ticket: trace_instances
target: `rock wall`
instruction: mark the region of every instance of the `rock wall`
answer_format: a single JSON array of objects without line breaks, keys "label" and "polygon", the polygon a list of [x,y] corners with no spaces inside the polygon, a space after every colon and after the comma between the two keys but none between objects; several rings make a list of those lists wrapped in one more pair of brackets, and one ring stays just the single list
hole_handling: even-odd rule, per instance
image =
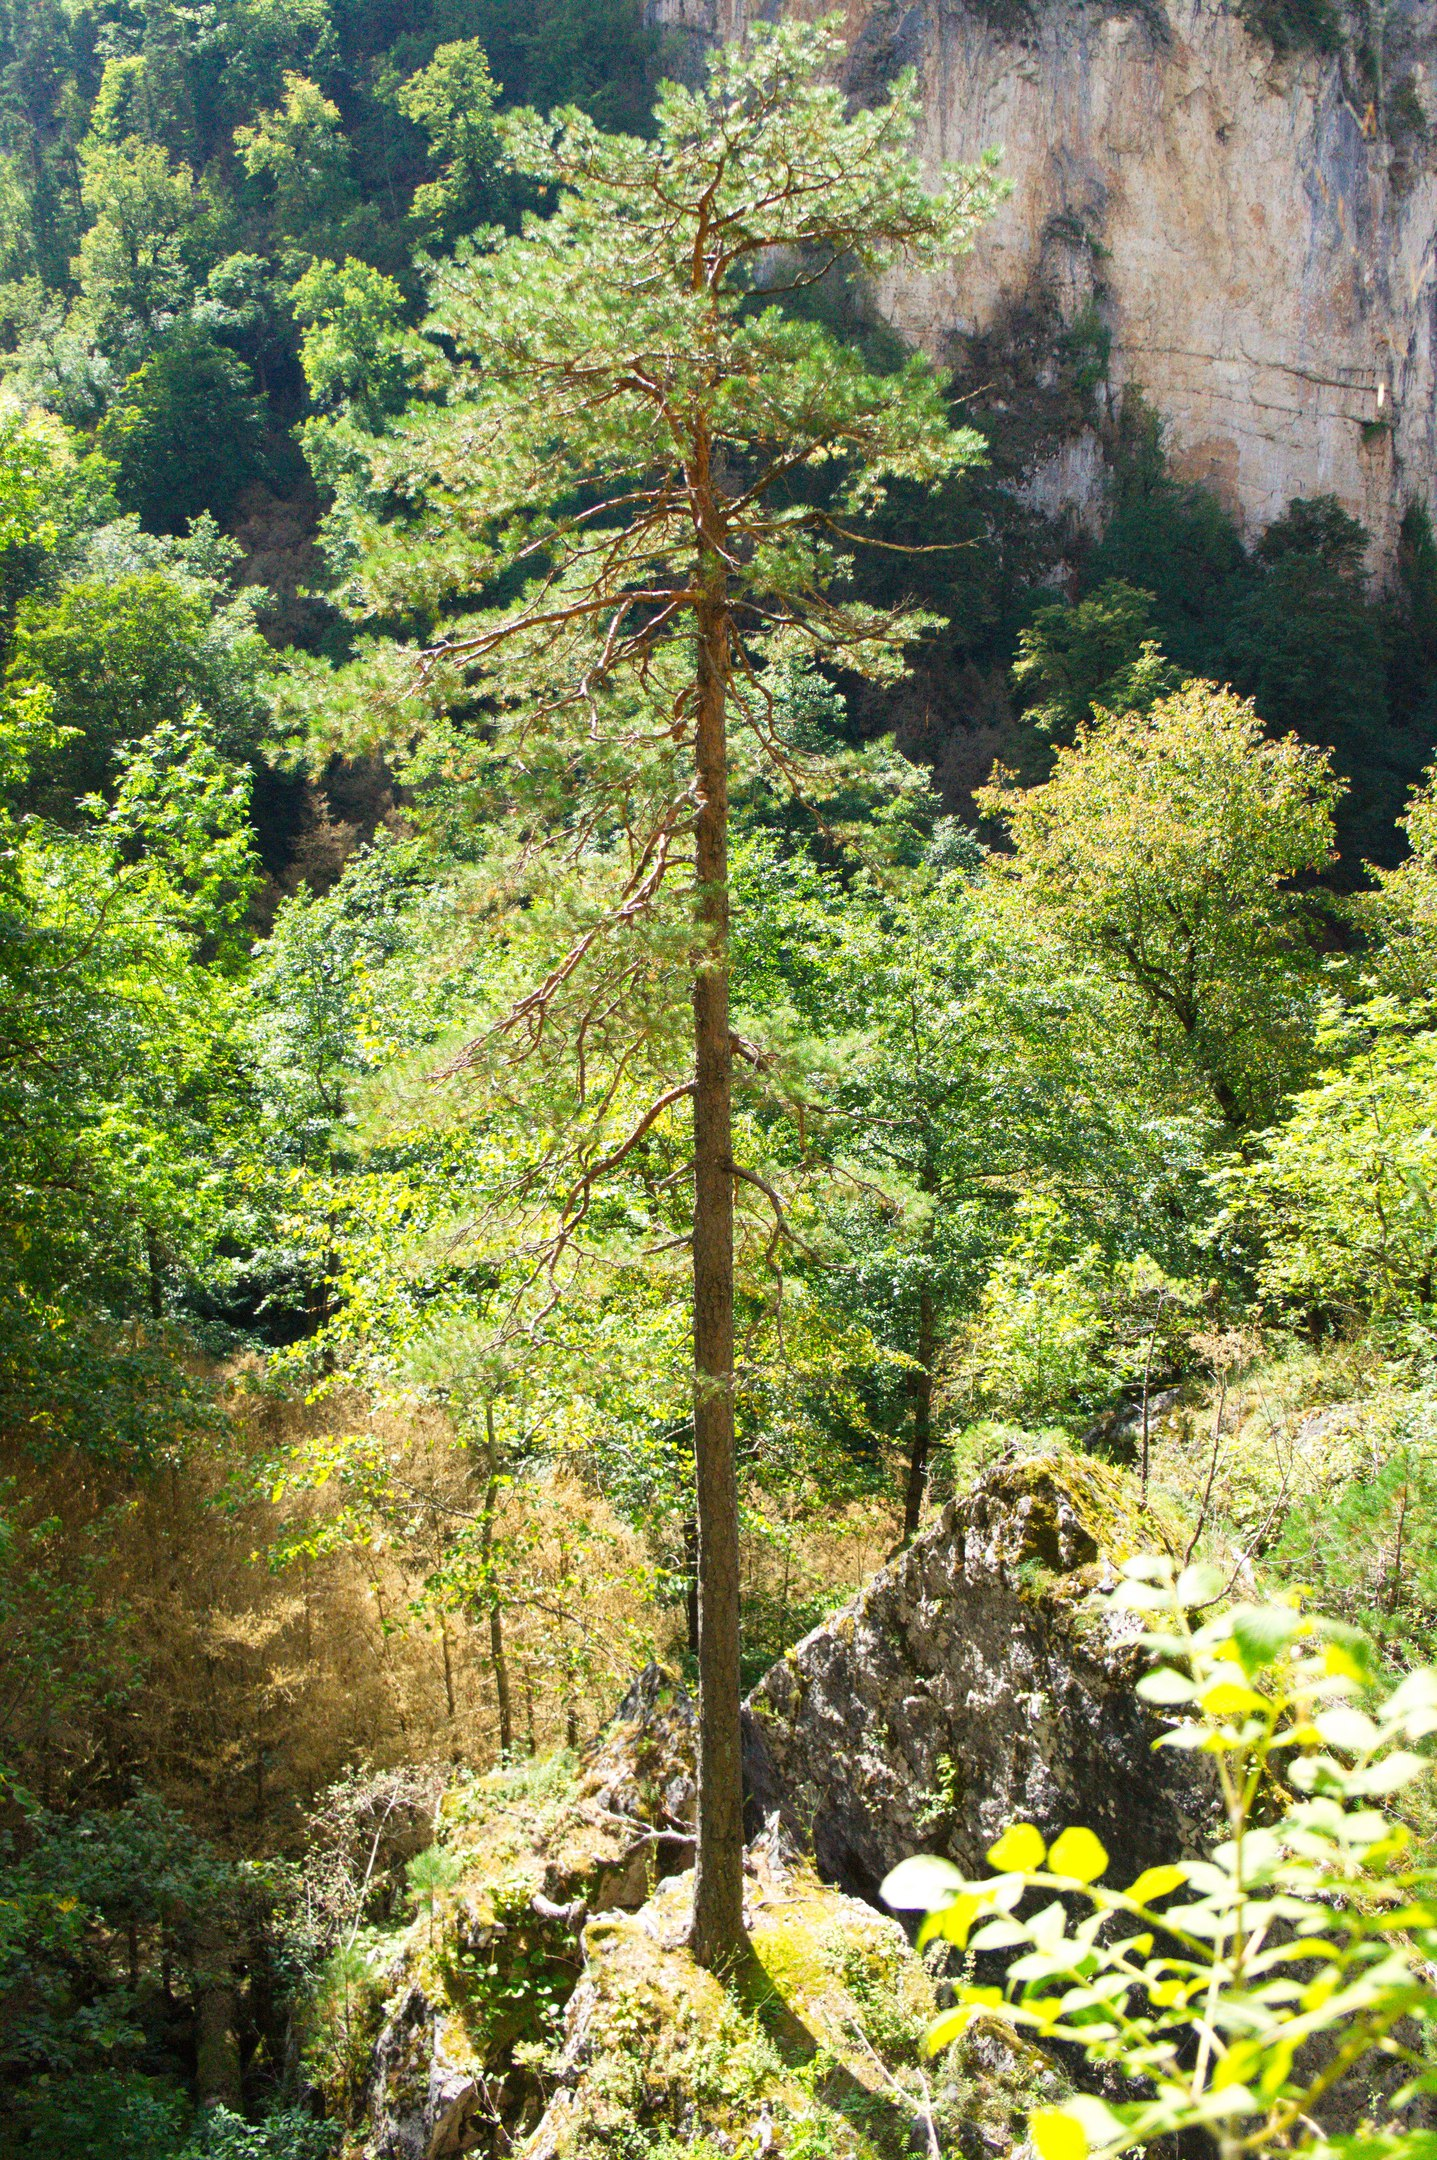
[{"label": "rock wall", "polygon": [[[1165,418],[1175,467],[1216,489],[1252,537],[1298,495],[1330,491],[1373,532],[1375,565],[1389,563],[1407,503],[1437,504],[1437,11],[1428,0],[1392,0],[1352,23],[1341,53],[1279,56],[1220,0],[1138,0],[1130,7],[1053,0],[849,0],[850,85],[859,96],[878,90],[899,66],[917,66],[924,100],[923,155],[932,167],[998,146],[1014,191],[970,256],[941,276],[892,275],[878,297],[898,328],[939,357],[960,357],[965,342],[1041,295],[1065,321],[1112,338],[1095,431],[1133,382]],[[1035,502],[1097,516],[1103,467],[1095,439],[1080,436],[1047,455],[1026,480]],[[747,0],[655,0],[659,19],[696,38],[733,35]]]},{"label": "rock wall", "polygon": [[849,1892],[873,1899],[888,1869],[913,1851],[939,1851],[970,1874],[982,1874],[985,1850],[1011,1821],[1031,1821],[1049,1838],[1072,1823],[1091,1827],[1108,1847],[1117,1880],[1199,1849],[1212,1824],[1212,1785],[1204,1764],[1189,1754],[1153,1747],[1162,1726],[1133,1692],[1143,1661],[1134,1616],[1114,1616],[1102,1592],[1119,1580],[1113,1563],[1137,1550],[1176,1549],[1169,1527],[1142,1506],[1127,1475],[1080,1457],[1039,1456],[994,1464],[842,1613],[813,1631],[769,1671],[746,1705],[746,1772],[755,1820],[776,1809],[791,1834],[812,1849],[820,1875]]}]

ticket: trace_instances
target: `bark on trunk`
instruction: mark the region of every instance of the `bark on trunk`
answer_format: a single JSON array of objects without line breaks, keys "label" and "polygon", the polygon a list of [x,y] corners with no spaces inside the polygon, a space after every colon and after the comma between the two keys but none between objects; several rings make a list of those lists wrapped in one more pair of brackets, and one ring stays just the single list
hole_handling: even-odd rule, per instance
[{"label": "bark on trunk", "polygon": [[935,1323],[934,1300],[926,1286],[920,1294],[919,1327],[917,1349],[917,1369],[910,1377],[913,1406],[912,1440],[905,1499],[903,1542],[908,1543],[917,1531],[925,1493],[932,1431],[933,1368],[935,1353]]},{"label": "bark on trunk", "polygon": [[501,1754],[506,1761],[513,1759],[514,1737],[512,1700],[504,1635],[502,1606],[492,1567],[493,1529],[499,1489],[499,1460],[492,1405],[485,1403],[487,1450],[486,1484],[481,1541],[481,1550],[486,1581],[491,1656],[497,1700]]},{"label": "bark on trunk", "polygon": [[685,1600],[687,1643],[689,1654],[697,1658],[699,1646],[698,1536],[698,1523],[695,1514],[685,1518],[684,1529]]},{"label": "bark on trunk", "polygon": [[196,2036],[196,2092],[201,2108],[222,2105],[237,2112],[241,2104],[241,2060],[237,2029],[237,2008],[232,1944],[222,1923],[213,1920],[202,1928],[196,1946],[194,1985]]},{"label": "bark on trunk", "polygon": [[[699,914],[707,949],[694,983],[695,1059],[694,1126],[695,1194],[693,1241],[696,1478],[698,1533],[699,1788],[692,1949],[698,1962],[713,1969],[733,1962],[743,1948],[743,1842],[740,1704],[738,1520],[734,1449],[733,1199],[728,954],[726,690],[729,667],[729,627],[722,558],[706,545],[697,615],[696,864]],[[695,464],[706,511],[713,515],[706,442],[699,443]]]}]

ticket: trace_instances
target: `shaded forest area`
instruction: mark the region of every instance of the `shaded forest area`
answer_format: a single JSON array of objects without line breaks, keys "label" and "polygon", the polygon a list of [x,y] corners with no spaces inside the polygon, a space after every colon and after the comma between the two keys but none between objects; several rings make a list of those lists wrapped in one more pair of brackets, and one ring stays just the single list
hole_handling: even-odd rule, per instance
[{"label": "shaded forest area", "polygon": [[[585,1740],[653,1651],[691,1670],[697,1646],[685,901],[654,901],[633,957],[600,962],[637,821],[664,752],[516,751],[503,730],[553,662],[531,647],[525,680],[475,683],[447,650],[524,578],[495,548],[467,416],[502,317],[485,269],[556,194],[512,153],[511,112],[572,104],[640,155],[671,53],[625,0],[15,5],[0,24],[0,1438],[0,2154],[308,2158],[334,2148],[306,2071],[306,2010],[369,1937],[419,1908],[441,1789]],[[1364,577],[1366,534],[1330,499],[1298,501],[1249,549],[1216,499],[1174,480],[1142,399],[1109,409],[1103,325],[1062,326],[1036,295],[1032,320],[948,354],[930,417],[960,431],[946,471],[899,472],[854,512],[864,545],[821,566],[852,609],[927,614],[909,674],[754,642],[764,745],[737,750],[730,782],[742,1675],[749,1684],[990,1458],[1013,1446],[1090,1450],[1135,1467],[1227,1567],[1313,1585],[1399,1668],[1430,1655],[1437,1604],[1433,1342],[1437,908],[1437,544],[1417,504],[1386,587]],[[798,369],[837,349],[880,385],[910,384],[909,358],[868,308],[860,278],[823,275],[778,308]],[[1016,484],[1047,441],[1088,421],[1104,433],[1110,506],[1099,542],[1022,506]],[[525,1064],[507,1017],[594,932]],[[787,509],[837,501],[824,471],[791,481]],[[584,488],[532,505],[550,538]]]}]

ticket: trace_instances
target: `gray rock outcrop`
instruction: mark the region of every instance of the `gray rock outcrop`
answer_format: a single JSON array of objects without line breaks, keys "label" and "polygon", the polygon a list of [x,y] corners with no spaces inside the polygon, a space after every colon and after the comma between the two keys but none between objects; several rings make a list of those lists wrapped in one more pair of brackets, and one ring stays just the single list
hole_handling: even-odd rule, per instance
[{"label": "gray rock outcrop", "polygon": [[1032,1821],[1049,1837],[1070,1823],[1088,1825],[1108,1847],[1119,1879],[1197,1849],[1208,1817],[1210,1786],[1193,1756],[1152,1747],[1162,1728],[1132,1691],[1142,1665],[1135,1620],[1111,1615],[1102,1592],[1116,1582],[1115,1561],[1138,1549],[1164,1549],[1170,1536],[1160,1519],[1139,1507],[1132,1479],[1080,1456],[1041,1456],[994,1465],[844,1611],[809,1634],[762,1680],[746,1704],[748,1778],[755,1817],[778,1809],[791,1832],[811,1849],[823,1879],[871,1900],[889,1868],[914,1851],[939,1851],[970,1872],[982,1873],[986,1848],[1014,1820]]},{"label": "gray rock outcrop", "polygon": [[[844,1611],[810,1633],[761,1682],[744,1709],[751,1827],[745,1903],[758,1954],[806,2046],[859,2050],[838,2081],[875,2080],[870,2098],[902,2117],[928,2090],[912,2070],[933,2005],[931,1983],[896,1923],[872,1910],[887,1868],[916,1850],[940,1851],[979,1873],[987,1845],[1015,1818],[1049,1832],[1080,1822],[1098,1831],[1120,1876],[1195,1848],[1204,1826],[1209,1789],[1194,1757],[1151,1748],[1160,1727],[1132,1692],[1141,1663],[1136,1624],[1114,1617],[1102,1596],[1127,1552],[1173,1545],[1163,1521],[1138,1505],[1135,1480],[1083,1457],[1048,1455],[996,1462]],[[445,1802],[454,1878],[383,1955],[365,2041],[364,2101],[372,2160],[445,2160],[461,2151],[578,2160],[625,2120],[684,2121],[738,2147],[754,2131],[764,2094],[779,2095],[796,2123],[809,2103],[775,2057],[753,2058],[751,2086],[710,2092],[705,2065],[724,2016],[722,1989],[684,1951],[695,1796],[693,1705],[672,1672],[648,1666],[581,1762],[499,1773]],[[1041,2063],[1007,2033],[992,2064],[975,2055],[944,2105],[956,2126],[987,2109],[997,2127],[988,2144],[1005,2151]],[[568,2043],[557,2093],[530,2066],[545,2029],[536,2005],[569,1998]],[[900,2050],[888,2063],[873,2053],[875,2007],[906,2002]],[[355,2057],[347,2011],[334,2060]]]}]

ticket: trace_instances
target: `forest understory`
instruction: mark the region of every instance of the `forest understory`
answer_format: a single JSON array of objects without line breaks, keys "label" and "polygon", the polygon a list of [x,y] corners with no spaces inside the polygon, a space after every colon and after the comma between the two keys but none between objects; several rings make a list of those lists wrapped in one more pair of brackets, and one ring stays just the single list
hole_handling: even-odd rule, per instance
[{"label": "forest understory", "polygon": [[[0,2160],[438,2160],[461,2150],[632,2160],[1195,2150],[1431,2160],[1430,1664],[1437,1652],[1437,538],[1415,499],[1390,573],[1335,497],[1298,497],[1256,535],[1171,468],[1161,412],[1114,371],[1107,328],[1046,290],[935,359],[907,351],[873,300],[884,270],[980,252],[1003,198],[1002,161],[920,174],[908,74],[846,97],[838,26],[764,24],[707,63],[625,0],[18,0],[0,15]],[[1011,1904],[994,1908],[954,1824],[982,1766],[938,1754],[891,1920],[812,1867],[781,1808],[745,1857],[742,1708],[817,1627],[849,1644],[874,1580],[1029,1471],[1122,1494],[1087,1559],[1022,1548],[1001,1593],[1081,1648],[1118,1612],[1160,1614],[1155,1703],[1217,1779],[1130,1915],[1192,1880],[1221,1969],[1109,1968],[1020,1901],[1055,1876],[1069,1917],[1105,1870],[1066,1821],[990,1825]],[[1381,85],[1372,7],[1242,6],[1255,53]],[[1102,443],[1102,531],[1032,507],[1032,471],[1082,429]],[[1226,1854],[1273,1825],[1293,1901],[1249,1931]],[[1243,1962],[1334,1912],[1333,1984],[1255,1983]],[[614,1710],[652,1666],[683,1757],[660,1776]],[[1074,2026],[967,1936],[980,1918],[992,1944],[1097,1991]],[[1414,173],[1433,158],[1420,98],[1401,124]],[[1321,2080],[1355,2033],[1334,2113]],[[1274,2038],[1278,2000],[1313,2048]]]}]

